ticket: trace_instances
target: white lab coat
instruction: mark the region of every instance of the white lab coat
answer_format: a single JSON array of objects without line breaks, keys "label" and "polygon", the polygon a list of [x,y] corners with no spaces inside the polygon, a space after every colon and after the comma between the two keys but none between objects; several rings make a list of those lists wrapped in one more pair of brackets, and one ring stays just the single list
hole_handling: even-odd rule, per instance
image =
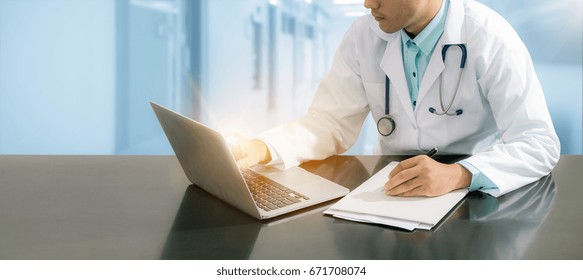
[{"label": "white lab coat", "polygon": [[[472,154],[467,160],[500,188],[490,193],[495,196],[504,194],[536,180],[549,173],[558,161],[560,154],[560,144],[549,115],[542,89],[537,77],[528,51],[511,26],[500,16],[480,3],[468,0],[451,0],[443,35],[438,42],[420,85],[416,111],[412,108],[403,66],[400,32],[384,33],[371,15],[358,18],[346,34],[336,53],[329,74],[322,80],[307,114],[296,121],[279,126],[260,135],[278,154],[285,167],[295,166],[306,160],[321,159],[344,152],[355,143],[366,116],[371,112],[375,122],[385,115],[385,74],[390,78],[390,112],[396,123],[396,130],[389,136],[378,135],[379,145],[376,151],[381,154],[419,154],[436,146],[442,154]],[[467,46],[467,60],[458,95],[451,109],[463,109],[463,114],[458,116],[438,116],[429,112],[430,106],[440,110],[439,95],[439,75],[443,74],[444,102],[446,107],[454,91],[462,52],[455,46],[448,50],[444,66],[441,56],[442,44],[463,44]]]}]

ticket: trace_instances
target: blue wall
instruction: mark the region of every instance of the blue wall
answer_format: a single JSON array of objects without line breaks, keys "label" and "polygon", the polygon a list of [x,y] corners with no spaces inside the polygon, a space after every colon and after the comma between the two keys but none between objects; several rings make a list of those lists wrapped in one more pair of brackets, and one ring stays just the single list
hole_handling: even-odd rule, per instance
[{"label": "blue wall", "polygon": [[0,154],[108,154],[114,152],[114,99],[115,95],[114,0],[73,1],[67,0],[0,0]]}]

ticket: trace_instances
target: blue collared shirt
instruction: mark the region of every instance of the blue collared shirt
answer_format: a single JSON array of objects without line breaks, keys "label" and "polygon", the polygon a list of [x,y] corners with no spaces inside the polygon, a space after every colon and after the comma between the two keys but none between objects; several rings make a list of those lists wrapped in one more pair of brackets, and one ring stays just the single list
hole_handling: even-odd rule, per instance
[{"label": "blue collared shirt", "polygon": [[404,29],[401,30],[402,46],[402,53],[404,69],[413,109],[415,109],[418,95],[420,82],[425,74],[426,69],[437,43],[444,31],[446,16],[449,5],[449,1],[446,0],[436,15],[430,22],[415,38],[411,39]]},{"label": "blue collared shirt", "polygon": [[[436,15],[430,22],[415,38],[411,39],[405,30],[401,30],[402,46],[402,53],[405,75],[409,90],[412,107],[415,111],[420,82],[424,76],[427,66],[436,46],[438,41],[444,32],[446,17],[449,6],[449,0],[444,0],[439,11]],[[469,191],[479,190],[494,189],[498,186],[467,161],[458,162],[467,169],[472,175],[471,183],[469,187]]]}]

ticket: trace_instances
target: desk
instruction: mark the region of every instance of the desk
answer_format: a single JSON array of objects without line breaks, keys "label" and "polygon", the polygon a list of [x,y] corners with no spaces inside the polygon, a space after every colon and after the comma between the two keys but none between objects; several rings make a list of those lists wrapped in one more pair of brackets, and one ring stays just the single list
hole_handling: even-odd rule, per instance
[{"label": "desk", "polygon": [[[333,202],[267,221],[258,221],[221,202],[188,182],[174,156],[9,156],[0,156],[0,259],[380,259],[583,259],[583,221],[582,184],[583,156],[563,156],[551,175],[498,199],[478,193],[471,193],[434,230],[409,232],[390,227],[345,221],[322,215],[322,211]],[[336,156],[325,160],[305,163],[301,167],[352,189],[356,187],[387,163],[403,157],[377,156]]]}]

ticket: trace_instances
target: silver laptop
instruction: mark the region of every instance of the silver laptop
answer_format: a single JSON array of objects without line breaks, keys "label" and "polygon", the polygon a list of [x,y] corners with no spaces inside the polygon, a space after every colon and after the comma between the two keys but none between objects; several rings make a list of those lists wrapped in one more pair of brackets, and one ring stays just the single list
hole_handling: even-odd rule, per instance
[{"label": "silver laptop", "polygon": [[225,140],[220,133],[193,120],[154,103],[150,102],[155,113],[188,179],[194,184],[220,199],[246,213],[258,219],[268,219],[310,206],[344,196],[348,193],[348,189],[298,167],[291,168],[284,171],[272,167],[260,166],[242,170],[238,168]]}]

